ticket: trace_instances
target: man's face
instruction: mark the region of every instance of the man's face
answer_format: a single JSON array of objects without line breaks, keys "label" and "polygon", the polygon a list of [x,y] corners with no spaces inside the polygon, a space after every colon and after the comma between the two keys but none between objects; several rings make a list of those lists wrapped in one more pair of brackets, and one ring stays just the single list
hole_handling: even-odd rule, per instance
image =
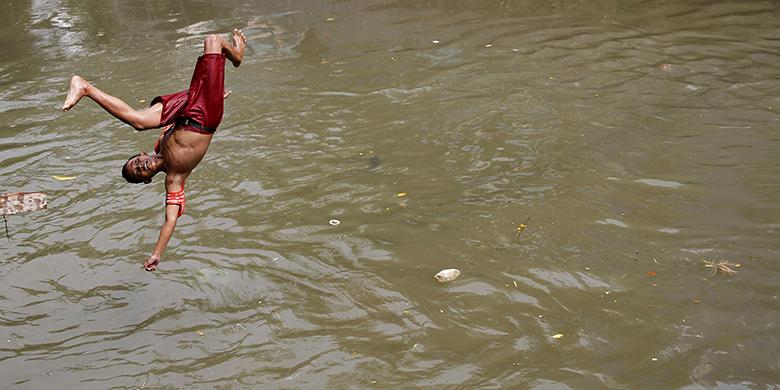
[{"label": "man's face", "polygon": [[158,163],[156,159],[143,151],[141,154],[129,160],[126,164],[127,171],[131,177],[140,182],[149,183],[154,175],[158,172]]}]

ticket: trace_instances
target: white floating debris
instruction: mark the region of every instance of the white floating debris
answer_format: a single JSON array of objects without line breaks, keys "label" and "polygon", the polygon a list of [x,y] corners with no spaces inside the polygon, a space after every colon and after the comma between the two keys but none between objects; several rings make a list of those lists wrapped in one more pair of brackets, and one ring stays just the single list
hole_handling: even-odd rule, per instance
[{"label": "white floating debris", "polygon": [[439,282],[447,282],[455,280],[462,273],[457,269],[445,269],[436,274],[435,277]]},{"label": "white floating debris", "polygon": [[556,334],[552,336],[554,339],[559,339],[563,337],[564,337],[564,335],[560,333]]},{"label": "white floating debris", "polygon": [[647,179],[639,179],[634,181],[636,182],[657,187],[662,187],[675,189],[683,186],[683,184],[675,181],[664,180],[645,178]]},{"label": "white floating debris", "polygon": [[441,42],[438,40],[433,40],[432,43],[434,44],[438,44]]},{"label": "white floating debris", "polygon": [[8,215],[39,210],[47,208],[47,197],[45,193],[37,192],[17,192],[15,193],[4,193],[0,194],[0,214],[4,215]]},{"label": "white floating debris", "polygon": [[330,225],[333,226],[338,226],[341,222],[337,219],[331,219],[329,222]]},{"label": "white floating debris", "polygon": [[607,218],[603,220],[597,220],[596,223],[604,225],[611,225],[620,227],[624,228],[628,228],[629,226],[623,222],[619,220],[610,218]]}]

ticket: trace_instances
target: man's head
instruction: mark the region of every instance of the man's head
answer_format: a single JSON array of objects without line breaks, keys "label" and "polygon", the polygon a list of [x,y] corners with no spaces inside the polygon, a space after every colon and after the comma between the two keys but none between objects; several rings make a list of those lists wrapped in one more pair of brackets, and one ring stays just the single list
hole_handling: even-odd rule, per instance
[{"label": "man's head", "polygon": [[129,183],[150,183],[153,176],[162,170],[163,165],[161,159],[155,154],[150,155],[144,152],[134,156],[127,160],[122,169],[122,175]]}]

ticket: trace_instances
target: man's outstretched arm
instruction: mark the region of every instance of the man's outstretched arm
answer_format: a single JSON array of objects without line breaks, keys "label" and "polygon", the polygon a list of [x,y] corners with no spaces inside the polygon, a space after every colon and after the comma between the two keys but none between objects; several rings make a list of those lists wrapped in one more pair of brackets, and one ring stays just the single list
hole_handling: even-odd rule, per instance
[{"label": "man's outstretched arm", "polygon": [[181,205],[168,204],[165,209],[165,220],[161,228],[160,233],[152,254],[144,263],[144,269],[148,271],[152,271],[156,270],[162,255],[165,250],[170,239],[175,229]]}]

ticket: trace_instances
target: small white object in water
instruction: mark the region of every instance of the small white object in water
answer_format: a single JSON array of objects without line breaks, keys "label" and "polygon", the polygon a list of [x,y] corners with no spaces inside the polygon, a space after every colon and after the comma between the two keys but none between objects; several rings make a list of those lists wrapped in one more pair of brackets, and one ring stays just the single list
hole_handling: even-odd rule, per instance
[{"label": "small white object in water", "polygon": [[683,184],[675,181],[664,180],[654,179],[639,179],[634,181],[636,182],[657,187],[663,187],[675,189],[679,188],[683,186]]},{"label": "small white object in water", "polygon": [[624,228],[628,228],[628,225],[623,222],[619,220],[610,218],[607,218],[603,220],[598,220],[595,222],[604,225],[611,225],[620,227]]},{"label": "small white object in water", "polygon": [[441,42],[438,40],[433,40],[432,42],[433,44],[437,44]]},{"label": "small white object in water", "polygon": [[336,219],[331,219],[329,222],[330,225],[333,226],[338,226],[340,223],[340,221]]},{"label": "small white object in water", "polygon": [[457,269],[445,269],[436,274],[435,277],[439,282],[447,282],[455,280],[462,273]]}]

